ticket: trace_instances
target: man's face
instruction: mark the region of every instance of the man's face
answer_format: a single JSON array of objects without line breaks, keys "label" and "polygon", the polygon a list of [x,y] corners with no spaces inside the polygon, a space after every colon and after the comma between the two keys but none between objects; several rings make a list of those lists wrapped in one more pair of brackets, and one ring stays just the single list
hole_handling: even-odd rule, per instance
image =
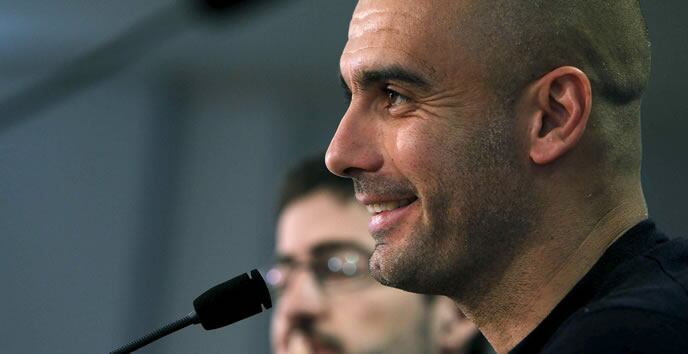
[{"label": "man's face", "polygon": [[492,94],[475,62],[467,51],[468,35],[462,33],[460,15],[468,10],[464,1],[380,0],[363,0],[358,3],[350,25],[349,38],[340,60],[342,80],[351,95],[351,101],[328,150],[326,161],[331,172],[353,178],[358,200],[367,206],[372,215],[368,228],[376,244],[369,264],[374,277],[385,284],[416,292],[452,295],[485,279],[485,270],[501,262],[508,262],[517,248],[512,243],[528,226],[526,215],[531,212],[522,156],[527,156],[513,133],[523,129],[511,115],[511,107]]},{"label": "man's face", "polygon": [[368,212],[354,200],[345,201],[326,191],[316,191],[289,204],[279,217],[277,235],[278,268],[283,276],[279,299],[272,323],[272,339],[274,352],[279,354],[292,352],[307,353],[380,353],[423,352],[427,341],[426,307],[421,296],[382,286],[370,277],[367,267],[367,260],[375,245],[367,232]]}]

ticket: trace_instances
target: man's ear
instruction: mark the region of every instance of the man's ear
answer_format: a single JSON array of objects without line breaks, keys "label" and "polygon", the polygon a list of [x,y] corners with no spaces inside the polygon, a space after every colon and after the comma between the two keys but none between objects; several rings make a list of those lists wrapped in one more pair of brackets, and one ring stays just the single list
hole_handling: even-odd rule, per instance
[{"label": "man's ear", "polygon": [[582,136],[590,115],[592,103],[592,91],[590,82],[586,74],[574,67],[565,66],[556,69],[548,73],[533,84],[528,92],[528,100],[535,108],[530,115],[528,127],[529,156],[534,163],[541,165],[552,163],[572,149],[578,142]]}]

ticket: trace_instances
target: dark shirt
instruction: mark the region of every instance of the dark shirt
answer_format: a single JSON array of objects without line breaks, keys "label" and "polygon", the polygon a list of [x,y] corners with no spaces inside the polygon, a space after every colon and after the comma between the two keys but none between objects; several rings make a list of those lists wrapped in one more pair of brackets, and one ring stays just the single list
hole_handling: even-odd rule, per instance
[{"label": "dark shirt", "polygon": [[636,225],[613,244],[574,288],[555,308],[544,321],[509,353],[514,354],[550,353],[554,354],[581,353],[688,353],[688,239],[669,239],[657,230],[653,222],[648,220]]}]

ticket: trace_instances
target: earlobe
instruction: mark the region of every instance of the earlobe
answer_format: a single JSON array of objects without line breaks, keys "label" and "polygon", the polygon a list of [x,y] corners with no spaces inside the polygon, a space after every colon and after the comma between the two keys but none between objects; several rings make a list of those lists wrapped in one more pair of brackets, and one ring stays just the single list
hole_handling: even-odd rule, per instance
[{"label": "earlobe", "polygon": [[536,107],[530,119],[529,130],[529,154],[532,161],[540,166],[554,162],[576,146],[584,131],[590,114],[592,102],[592,93],[589,78],[580,70],[573,67],[560,67],[547,74],[532,85],[532,102]]}]

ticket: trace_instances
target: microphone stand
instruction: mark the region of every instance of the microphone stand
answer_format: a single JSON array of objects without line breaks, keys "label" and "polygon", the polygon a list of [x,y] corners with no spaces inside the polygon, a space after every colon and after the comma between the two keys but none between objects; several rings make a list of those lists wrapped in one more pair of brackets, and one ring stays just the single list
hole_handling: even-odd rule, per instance
[{"label": "microphone stand", "polygon": [[199,296],[193,301],[194,311],[183,318],[167,325],[127,345],[113,351],[110,353],[129,353],[167,335],[193,324],[201,324],[204,329],[209,330],[220,328],[260,313],[272,307],[272,302],[267,284],[258,271],[254,269],[249,273],[244,273],[209,289]]},{"label": "microphone stand", "polygon": [[109,353],[112,354],[128,354],[161,338],[172,333],[194,324],[199,324],[200,320],[194,310],[191,313],[180,319],[156,330],[134,341]]}]

